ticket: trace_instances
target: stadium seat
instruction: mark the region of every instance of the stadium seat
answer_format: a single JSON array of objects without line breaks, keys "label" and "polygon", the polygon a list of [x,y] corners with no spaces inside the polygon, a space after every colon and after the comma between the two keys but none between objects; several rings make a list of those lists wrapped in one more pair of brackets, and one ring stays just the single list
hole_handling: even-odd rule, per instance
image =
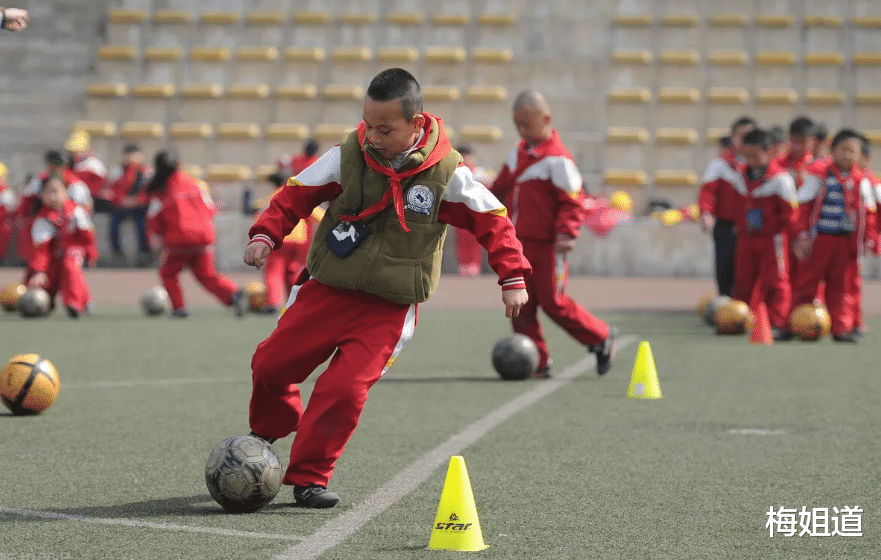
[{"label": "stadium seat", "polygon": [[422,88],[425,107],[426,111],[439,116],[446,122],[451,123],[456,120],[454,109],[458,107],[458,102],[461,97],[461,93],[459,88],[455,86],[426,86]]},{"label": "stadium seat", "polygon": [[138,52],[133,46],[127,45],[100,45],[97,51],[98,69],[96,78],[103,81],[118,81],[130,83],[136,80],[138,75],[138,70],[137,65],[139,61]]},{"label": "stadium seat", "polygon": [[650,90],[645,87],[625,87],[611,89],[608,94],[607,123],[617,126],[643,126],[650,121],[652,95]]},{"label": "stadium seat", "polygon": [[796,83],[796,71],[795,64],[797,59],[795,53],[791,51],[761,51],[756,54],[755,59],[754,77],[756,86],[760,88],[781,88],[790,87]]},{"label": "stadium seat", "polygon": [[390,66],[402,68],[410,72],[415,75],[419,74],[420,67],[419,62],[419,50],[413,47],[402,46],[404,47],[381,47],[377,54],[377,59],[381,64],[382,67],[390,67]]},{"label": "stadium seat", "polygon": [[483,86],[473,85],[467,87],[464,92],[464,99],[465,103],[457,116],[462,120],[457,122],[485,123],[487,124],[503,122],[511,118],[511,110],[510,105],[507,101],[509,93],[504,86]]},{"label": "stadium seat", "polygon": [[687,50],[662,50],[658,58],[658,85],[662,87],[701,86],[703,82],[703,67],[699,65],[701,57],[697,50],[685,49]]},{"label": "stadium seat", "polygon": [[699,136],[697,130],[691,128],[663,127],[655,130],[654,168],[671,167],[677,169],[693,169],[698,163],[699,152],[696,148]]},{"label": "stadium seat", "polygon": [[844,61],[844,53],[839,51],[827,51],[823,52],[811,52],[804,55],[802,73],[803,78],[802,82],[806,88],[826,89],[837,84],[843,84],[843,76],[845,72]]},{"label": "stadium seat", "polygon": [[606,132],[606,140],[603,149],[603,166],[607,168],[623,168],[631,166],[642,168],[650,164],[651,145],[648,144],[650,137],[649,131],[645,128],[639,127],[609,127]]},{"label": "stadium seat", "polygon": [[657,42],[658,48],[662,50],[676,50],[680,51],[692,49],[701,44],[702,36],[702,28],[698,27],[699,17],[695,14],[671,14],[660,16],[659,21],[660,26],[657,30],[658,37]]},{"label": "stadium seat", "polygon": [[[300,124],[284,122],[285,123],[273,123],[268,125],[265,129],[264,160],[273,162],[284,154],[296,153],[303,142],[310,137],[310,132],[309,127],[304,124]],[[261,172],[260,176],[264,176]]]},{"label": "stadium seat", "polygon": [[230,85],[226,92],[225,119],[230,122],[244,122],[255,121],[262,126],[271,121],[273,111],[269,98],[271,89],[267,83],[235,83]]},{"label": "stadium seat", "polygon": [[647,14],[639,15],[619,15],[613,17],[611,28],[612,39],[611,44],[613,50],[647,50],[654,51],[656,47],[653,40],[653,33],[652,24],[654,20],[652,16]]},{"label": "stadium seat", "polygon": [[232,52],[228,47],[196,47],[190,50],[189,71],[189,81],[195,83],[219,83],[225,86],[227,82]]},{"label": "stadium seat", "polygon": [[187,84],[181,87],[177,104],[177,113],[173,120],[188,122],[219,122],[223,117],[223,106],[221,102],[225,90],[221,83],[199,83],[197,84]]},{"label": "stadium seat", "polygon": [[114,122],[121,120],[124,114],[125,101],[129,91],[129,86],[123,82],[94,82],[88,84],[86,88],[86,118],[105,119]]},{"label": "stadium seat", "polygon": [[877,90],[881,89],[881,52],[855,52],[852,56],[853,88],[858,91],[864,91]]},{"label": "stadium seat", "polygon": [[853,116],[854,122],[859,123],[861,129],[876,129],[881,128],[881,94],[877,90],[861,91],[854,93],[854,105]]},{"label": "stadium seat", "polygon": [[163,123],[157,122],[123,122],[119,130],[119,138],[125,142],[137,142],[144,153],[149,154],[159,151],[165,145],[165,127]]},{"label": "stadium seat", "polygon": [[204,180],[209,184],[211,196],[217,208],[222,211],[241,211],[245,191],[253,176],[252,167],[247,165],[224,163],[216,163],[206,166]]},{"label": "stadium seat", "polygon": [[287,35],[287,19],[284,11],[252,11],[246,15],[245,22],[246,22],[245,33],[247,44],[270,47],[276,47],[285,44]]},{"label": "stadium seat", "polygon": [[444,44],[455,45],[467,45],[467,37],[472,19],[464,6],[461,11],[456,12],[452,11],[435,13],[431,17],[429,25],[425,26],[423,45],[440,45]]},{"label": "stadium seat", "polygon": [[212,124],[207,122],[175,122],[169,128],[169,136],[171,144],[177,149],[182,160],[191,165],[205,166],[213,162],[214,155],[211,140],[214,134],[214,128]]},{"label": "stadium seat", "polygon": [[799,101],[799,94],[795,89],[791,88],[782,87],[780,88],[758,88],[755,93],[756,109],[756,115],[758,122],[783,125],[791,120],[795,106]]},{"label": "stadium seat", "polygon": [[284,50],[284,54],[277,79],[277,84],[320,84],[324,82],[323,62],[326,56],[324,49],[315,47],[289,47]]},{"label": "stadium seat", "polygon": [[640,169],[610,169],[605,170],[603,174],[603,184],[611,187],[626,186],[634,187],[635,186],[645,186],[647,183],[647,177],[646,172]]},{"label": "stadium seat", "polygon": [[332,63],[326,75],[329,83],[366,85],[375,74],[373,60],[374,56],[372,48],[362,45],[345,47],[337,47],[332,50],[330,56]]},{"label": "stadium seat", "polygon": [[770,14],[758,14],[755,18],[755,26],[752,32],[752,42],[756,52],[771,51],[784,51],[800,44],[801,28],[794,25],[795,21],[792,10],[788,13]]},{"label": "stadium seat", "polygon": [[216,127],[216,149],[214,161],[228,163],[245,165],[249,167],[261,163],[263,159],[261,128],[256,122],[221,122]]},{"label": "stadium seat", "polygon": [[434,46],[425,48],[423,55],[423,84],[428,85],[460,85],[460,77],[465,72],[466,50],[462,47],[448,47]]},{"label": "stadium seat", "polygon": [[143,81],[147,83],[167,83],[180,84],[182,80],[183,68],[181,61],[183,57],[183,50],[179,47],[171,47],[154,46],[145,48],[143,59],[144,57]]},{"label": "stadium seat", "polygon": [[275,110],[272,118],[274,122],[305,122],[311,124],[315,121],[320,103],[318,99],[318,87],[314,84],[307,83],[303,84],[289,84],[279,85],[275,91]]},{"label": "stadium seat", "polygon": [[198,23],[198,33],[200,45],[234,48],[241,44],[243,38],[240,31],[241,13],[232,11],[207,11],[199,14]]},{"label": "stadium seat", "polygon": [[[751,96],[748,90],[742,87],[712,87],[707,90],[705,97],[707,109],[707,124],[716,127],[726,127],[735,119],[744,114],[752,113],[751,102]],[[708,140],[715,144],[719,137],[708,136]],[[725,129],[723,136],[729,132]]]},{"label": "stadium seat", "polygon": [[654,75],[655,68],[651,65],[654,59],[652,51],[648,49],[620,49],[613,52],[611,58],[611,63],[608,69],[608,81],[610,86],[614,88],[631,87],[651,87],[655,84]]},{"label": "stadium seat", "polygon": [[194,45],[192,41],[195,34],[193,30],[195,18],[193,12],[182,10],[176,10],[160,9],[153,12],[153,24],[149,34],[145,38],[148,46],[160,46],[187,49]]},{"label": "stadium seat", "polygon": [[652,198],[665,200],[674,208],[683,206],[694,202],[696,197],[695,192],[700,177],[692,168],[682,169],[665,169],[656,169],[652,176],[652,186],[650,192]]},{"label": "stadium seat", "polygon": [[810,51],[816,51],[837,50],[841,48],[843,36],[842,31],[842,25],[843,21],[841,15],[810,14],[803,17],[805,48]]},{"label": "stadium seat", "polygon": [[474,37],[473,47],[502,48],[511,48],[516,55],[521,54],[523,42],[519,30],[517,14],[512,12],[491,12],[480,14],[476,19],[477,24],[472,30]]},{"label": "stadium seat", "polygon": [[806,107],[806,111],[814,120],[822,122],[828,127],[833,130],[837,130],[846,124],[846,105],[849,101],[847,93],[842,90],[807,88],[804,93],[803,98]]},{"label": "stadium seat", "polygon": [[424,29],[425,17],[423,13],[416,11],[392,11],[385,14],[385,20],[377,39],[377,43],[382,46],[411,46],[420,47],[424,45]]},{"label": "stadium seat", "polygon": [[90,134],[90,148],[102,161],[109,162],[118,157],[119,152],[116,148],[118,130],[115,122],[107,120],[80,120],[73,122],[72,131],[82,130]]},{"label": "stadium seat", "polygon": [[131,104],[127,111],[127,117],[139,121],[150,122],[155,121],[163,124],[169,122],[171,115],[171,99],[175,96],[176,88],[173,83],[154,84],[143,83],[132,86],[130,93]]},{"label": "stadium seat", "polygon": [[112,9],[108,12],[107,25],[107,39],[108,43],[113,44],[139,46],[141,41],[141,35],[144,22],[147,20],[147,12],[143,10],[117,9]]},{"label": "stadium seat", "polygon": [[749,60],[747,52],[742,50],[712,49],[707,52],[707,82],[717,87],[741,87],[752,82],[751,69],[747,64]]},{"label": "stadium seat", "polygon": [[234,81],[241,83],[264,83],[272,85],[277,74],[277,62],[279,58],[279,50],[273,46],[250,46],[238,48],[235,55]]},{"label": "stadium seat", "polygon": [[362,101],[365,94],[364,86],[353,84],[327,84],[321,90],[322,102],[319,113],[319,122],[349,122],[356,123],[360,121],[363,115]]},{"label": "stadium seat", "polygon": [[313,137],[320,142],[326,144],[333,145],[341,142],[349,132],[356,128],[350,124],[341,124],[323,123],[315,126],[313,133]]},{"label": "stadium seat", "polygon": [[457,138],[461,141],[465,142],[480,143],[493,143],[501,141],[503,136],[502,130],[499,127],[490,125],[462,125],[459,129]]},{"label": "stadium seat", "polygon": [[[747,27],[748,18],[746,13],[728,12],[719,12],[721,13],[710,14],[707,19],[707,28],[704,41],[705,47],[710,50],[746,50],[753,46],[749,40],[749,31]],[[727,7],[725,3],[710,3],[708,6]]]},{"label": "stadium seat", "polygon": [[308,48],[320,48],[326,50],[333,44],[330,40],[331,36],[336,36],[331,32],[333,16],[331,12],[325,12],[321,11],[315,12],[304,11],[302,12],[297,12],[293,15],[294,27],[291,33],[293,46]]},{"label": "stadium seat", "polygon": [[657,93],[657,98],[660,109],[656,112],[655,125],[663,127],[679,126],[692,127],[699,127],[703,122],[704,116],[700,106],[701,98],[700,90],[695,87],[661,87]]}]

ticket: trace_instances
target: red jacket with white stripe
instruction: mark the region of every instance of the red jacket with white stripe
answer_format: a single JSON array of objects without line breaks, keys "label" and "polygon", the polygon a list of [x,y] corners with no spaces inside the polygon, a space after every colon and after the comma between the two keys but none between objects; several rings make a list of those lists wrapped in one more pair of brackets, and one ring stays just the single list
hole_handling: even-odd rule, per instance
[{"label": "red jacket with white stripe", "polygon": [[196,248],[212,244],[216,241],[216,232],[213,220],[215,209],[209,195],[205,184],[182,171],[176,171],[167,179],[165,189],[158,193],[154,193],[147,211],[147,227],[150,235],[161,238],[164,247],[170,249]]},{"label": "red jacket with white stripe", "polygon": [[[531,272],[531,266],[522,253],[522,247],[516,238],[512,224],[507,218],[505,209],[486,187],[474,179],[470,170],[461,164],[453,174],[446,187],[441,201],[437,218],[439,222],[470,231],[487,250],[490,265],[499,277],[499,283],[503,289],[525,289],[525,279]],[[341,194],[341,147],[335,145],[312,165],[290,180],[286,186],[272,198],[270,204],[249,231],[251,241],[261,241],[273,249],[280,246],[283,240],[300,221],[309,217],[316,206],[332,200]],[[323,239],[316,238],[312,243],[325,243]]]},{"label": "red jacket with white stripe", "polygon": [[553,243],[558,237],[577,238],[583,220],[585,194],[582,188],[583,179],[572,157],[554,130],[550,138],[530,148],[525,140],[521,140],[509,155],[490,190],[497,197],[505,204],[516,230],[518,240]]},{"label": "red jacket with white stripe", "polygon": [[732,185],[737,194],[735,220],[738,238],[766,238],[784,234],[788,240],[796,225],[798,203],[793,178],[775,161],[771,161],[761,177],[749,178],[747,164],[740,164],[734,172],[723,176],[722,180]]},{"label": "red jacket with white stripe", "polygon": [[60,212],[44,206],[37,213],[30,231],[34,247],[28,266],[32,271],[46,272],[52,262],[61,260],[72,250],[80,250],[85,261],[93,265],[98,256],[94,226],[86,210],[69,199]]},{"label": "red jacket with white stripe", "polygon": [[711,161],[704,173],[698,196],[699,211],[709,213],[717,219],[733,222],[737,221],[737,194],[733,186],[723,178],[727,174],[737,169],[738,165],[734,152],[729,150],[721,156]]},{"label": "red jacket with white stripe", "polygon": [[90,153],[86,153],[76,159],[73,164],[72,170],[87,186],[93,198],[102,196],[107,180],[108,171],[105,165],[96,157]]}]

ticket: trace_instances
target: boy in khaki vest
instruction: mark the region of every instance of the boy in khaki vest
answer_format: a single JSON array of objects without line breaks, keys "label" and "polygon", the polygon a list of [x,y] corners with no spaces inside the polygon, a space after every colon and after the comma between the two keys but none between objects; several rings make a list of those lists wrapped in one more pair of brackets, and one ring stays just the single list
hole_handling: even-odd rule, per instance
[{"label": "boy in khaki vest", "polygon": [[[253,388],[249,414],[252,433],[270,442],[296,432],[284,483],[293,486],[297,505],[321,509],[336,505],[340,497],[326,489],[335,464],[356,427],[370,387],[390,368],[415,330],[418,304],[428,299],[438,286],[446,225],[470,230],[488,251],[490,265],[498,275],[507,317],[516,316],[527,300],[525,281],[531,270],[502,204],[472,175],[446,137],[441,119],[423,111],[421,90],[415,78],[403,69],[388,69],[375,76],[365,96],[363,122],[338,145],[294,178],[277,194],[251,230],[243,261],[257,268],[286,235],[320,203],[330,202],[309,250],[307,267],[294,287],[274,332],[259,345],[252,359]],[[331,356],[330,364],[317,380],[307,407],[303,409],[298,385]]]}]

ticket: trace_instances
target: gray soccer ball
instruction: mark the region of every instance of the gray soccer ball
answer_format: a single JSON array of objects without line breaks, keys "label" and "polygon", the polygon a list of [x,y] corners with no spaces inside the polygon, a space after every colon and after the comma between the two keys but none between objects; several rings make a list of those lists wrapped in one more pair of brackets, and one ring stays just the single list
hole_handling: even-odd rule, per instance
[{"label": "gray soccer ball", "polygon": [[731,298],[729,296],[719,295],[711,299],[707,304],[704,311],[704,319],[706,324],[710,326],[715,326],[715,317],[716,311],[730,302]]},{"label": "gray soccer ball", "polygon": [[51,299],[47,291],[41,288],[36,287],[34,288],[28,288],[21,296],[18,301],[17,307],[20,315],[25,318],[32,318],[41,317],[47,315],[50,309],[51,303]]},{"label": "gray soccer ball", "polygon": [[493,348],[492,355],[492,365],[501,378],[505,380],[522,380],[528,378],[536,371],[539,361],[539,353],[536,345],[532,339],[522,334],[513,334],[497,341]]},{"label": "gray soccer ball", "polygon": [[153,286],[144,292],[140,299],[140,306],[145,315],[150,316],[158,316],[167,312],[170,307],[170,299],[168,293],[163,287],[157,286]]}]

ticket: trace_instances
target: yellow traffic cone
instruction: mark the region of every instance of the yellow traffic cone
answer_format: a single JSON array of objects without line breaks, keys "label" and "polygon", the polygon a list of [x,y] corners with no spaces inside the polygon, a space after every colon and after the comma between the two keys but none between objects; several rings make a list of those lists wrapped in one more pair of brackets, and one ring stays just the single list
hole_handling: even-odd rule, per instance
[{"label": "yellow traffic cone", "polygon": [[450,462],[428,548],[434,550],[477,551],[487,548],[483,540],[468,473],[462,456],[453,456]]},{"label": "yellow traffic cone", "polygon": [[642,341],[639,346],[627,395],[629,398],[652,399],[657,399],[662,398],[662,395],[655,365],[650,345],[648,341]]}]

